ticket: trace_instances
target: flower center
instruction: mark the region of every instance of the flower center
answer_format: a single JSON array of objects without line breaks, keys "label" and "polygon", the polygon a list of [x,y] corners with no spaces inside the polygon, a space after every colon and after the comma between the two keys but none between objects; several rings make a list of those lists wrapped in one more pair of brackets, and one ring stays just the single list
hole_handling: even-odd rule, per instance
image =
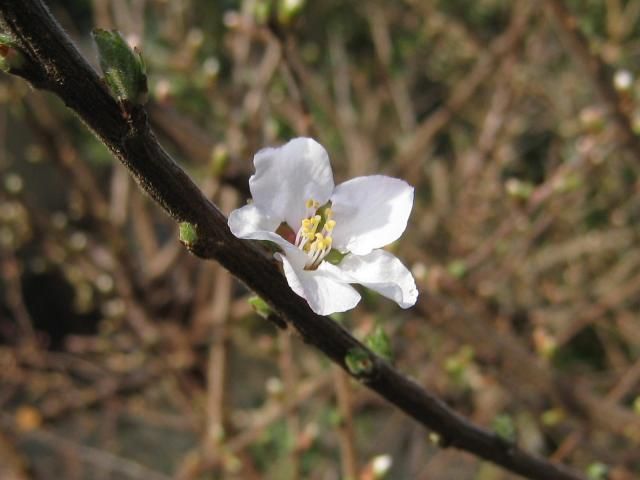
[{"label": "flower center", "polygon": [[297,232],[294,243],[298,248],[306,253],[308,257],[308,261],[305,265],[305,269],[311,270],[316,269],[321,262],[331,250],[332,244],[332,239],[331,234],[335,227],[336,223],[332,218],[332,211],[329,205],[321,209],[318,201],[309,198],[306,202],[307,213],[305,218],[302,220],[301,225]]}]

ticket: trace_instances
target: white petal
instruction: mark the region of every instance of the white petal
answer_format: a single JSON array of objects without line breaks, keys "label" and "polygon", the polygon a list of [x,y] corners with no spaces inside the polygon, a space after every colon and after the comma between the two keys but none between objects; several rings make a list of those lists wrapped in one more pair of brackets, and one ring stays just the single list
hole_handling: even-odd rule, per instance
[{"label": "white petal", "polygon": [[251,193],[255,204],[262,210],[281,221],[285,220],[293,230],[297,230],[306,213],[305,203],[309,198],[318,201],[321,205],[327,202],[334,187],[333,176],[327,152],[319,143],[310,138],[299,137],[292,140],[280,148],[269,148],[261,150],[254,156],[255,173],[249,180]]},{"label": "white petal", "polygon": [[379,293],[384,296],[395,301],[402,308],[409,308],[417,302],[418,292],[414,279],[409,271],[398,258],[386,251],[379,249],[363,256],[349,254],[336,266],[350,277],[352,282],[356,282]]},{"label": "white petal", "polygon": [[344,252],[348,251],[360,255],[366,254],[377,248],[385,246],[399,238],[405,229],[413,203],[413,187],[401,180],[387,176],[376,175],[355,178],[337,186],[331,198],[336,225],[333,235],[333,247]]},{"label": "white petal", "polygon": [[252,203],[244,206],[231,212],[228,219],[228,224],[231,231],[236,237],[245,239],[252,238],[253,233],[259,231],[275,231],[279,225],[281,221],[269,215]]},{"label": "white petal", "polygon": [[271,241],[277,244],[298,268],[303,268],[308,259],[307,255],[301,251],[294,245],[273,231],[278,227],[280,222],[267,215],[252,203],[231,212],[228,220],[228,224],[232,233],[238,238],[247,239]]},{"label": "white petal", "polygon": [[315,313],[322,315],[328,315],[333,313],[346,311],[355,307],[361,298],[358,292],[347,283],[342,280],[340,272],[332,265],[323,262],[317,270],[311,271],[301,268],[290,261],[290,257],[279,254],[275,256],[282,261],[285,275],[290,286],[295,293],[304,298]]}]

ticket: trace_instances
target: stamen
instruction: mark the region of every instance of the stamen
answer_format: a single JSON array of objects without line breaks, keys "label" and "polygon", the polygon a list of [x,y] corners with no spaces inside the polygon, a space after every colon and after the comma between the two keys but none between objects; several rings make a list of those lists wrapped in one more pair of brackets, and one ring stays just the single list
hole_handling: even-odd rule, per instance
[{"label": "stamen", "polygon": [[322,234],[318,233],[314,235],[315,239],[311,244],[309,249],[307,253],[311,258],[313,260],[317,252],[321,250],[324,243],[323,237]]},{"label": "stamen", "polygon": [[336,224],[335,220],[327,220],[324,226],[324,228],[327,232],[331,232],[335,228],[335,224]]},{"label": "stamen", "polygon": [[[302,221],[295,237],[295,244],[299,249],[307,254],[308,258],[305,268],[314,269],[318,266],[331,250],[332,242],[331,234],[335,227],[336,223],[332,218],[333,213],[330,207],[326,207],[318,211],[319,203],[311,198],[305,201],[305,206],[307,209],[307,216]],[[321,232],[318,232],[318,228],[322,224]]]},{"label": "stamen", "polygon": [[318,265],[318,260],[320,257],[322,253],[322,250],[318,250],[312,257],[310,262],[306,265],[309,267],[316,268]]}]

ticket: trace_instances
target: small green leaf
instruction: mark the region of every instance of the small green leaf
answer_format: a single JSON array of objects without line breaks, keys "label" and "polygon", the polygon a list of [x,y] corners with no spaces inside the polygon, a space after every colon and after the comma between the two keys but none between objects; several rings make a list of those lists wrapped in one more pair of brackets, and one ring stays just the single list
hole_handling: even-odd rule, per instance
[{"label": "small green leaf", "polygon": [[474,351],[472,347],[468,345],[463,345],[458,351],[446,358],[445,364],[444,366],[446,371],[452,378],[455,382],[462,386],[466,385],[468,369],[472,365],[474,358]]},{"label": "small green leaf", "polygon": [[217,146],[213,150],[211,154],[211,161],[210,165],[213,176],[217,178],[221,177],[224,172],[229,164],[230,158],[228,150],[223,146]]},{"label": "small green leaf", "polygon": [[345,363],[350,373],[357,377],[361,376],[365,376],[371,373],[373,369],[373,362],[368,352],[361,348],[355,347],[350,349],[345,358]]},{"label": "small green leaf", "polygon": [[467,272],[467,267],[466,263],[462,260],[455,260],[451,261],[447,267],[448,272],[455,278],[461,278],[465,276]]},{"label": "small green leaf", "polygon": [[263,25],[267,23],[271,14],[272,7],[271,2],[256,2],[253,8],[253,15],[255,20],[257,24]]},{"label": "small green leaf", "polygon": [[278,3],[278,9],[277,13],[278,19],[282,24],[289,24],[300,12],[303,8],[305,4],[305,0],[280,0]]},{"label": "small green leaf", "polygon": [[327,416],[328,422],[331,427],[336,428],[340,426],[343,421],[343,418],[338,409],[334,408],[333,408],[328,411],[328,412]]},{"label": "small green leaf", "polygon": [[492,428],[495,433],[500,437],[505,440],[509,442],[515,441],[516,437],[516,429],[512,419],[510,415],[506,414],[499,414],[493,419],[492,424]]},{"label": "small green leaf", "polygon": [[253,296],[248,299],[248,303],[257,314],[261,317],[267,319],[273,312],[271,308],[261,297],[257,296]]},{"label": "small green leaf", "polygon": [[146,72],[144,62],[139,52],[132,49],[118,31],[110,30],[95,29],[92,34],[98,49],[100,67],[104,75],[104,80],[114,96],[119,101],[127,101],[133,104],[145,104],[148,90]]},{"label": "small green leaf", "polygon": [[582,178],[578,174],[572,173],[574,174],[568,174],[565,176],[558,179],[553,185],[554,190],[560,193],[566,193],[575,191],[581,187],[583,183]]},{"label": "small green leaf", "polygon": [[554,408],[547,410],[541,415],[541,419],[542,423],[546,426],[552,427],[557,425],[564,420],[566,416],[564,411],[559,408]]},{"label": "small green leaf", "polygon": [[520,200],[528,200],[534,191],[534,185],[529,182],[520,180],[516,178],[509,178],[505,184],[505,188],[507,193],[514,198]]},{"label": "small green leaf", "polygon": [[607,465],[599,462],[594,462],[587,467],[587,475],[590,480],[605,480],[607,477],[609,469]]},{"label": "small green leaf", "polygon": [[181,242],[187,245],[192,245],[197,241],[198,237],[196,227],[195,225],[188,222],[182,222],[179,226],[179,238]]},{"label": "small green leaf", "polygon": [[365,340],[367,346],[378,355],[385,359],[390,361],[392,358],[392,349],[390,340],[383,328],[379,324]]}]

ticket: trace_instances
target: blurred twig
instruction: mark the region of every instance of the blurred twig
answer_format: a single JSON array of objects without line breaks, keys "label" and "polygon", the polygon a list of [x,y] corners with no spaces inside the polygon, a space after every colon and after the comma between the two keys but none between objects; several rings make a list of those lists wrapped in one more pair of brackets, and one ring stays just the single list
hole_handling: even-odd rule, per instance
[{"label": "blurred twig", "polygon": [[459,82],[443,106],[437,110],[416,126],[408,140],[402,144],[393,161],[394,168],[400,169],[404,177],[415,178],[424,164],[420,160],[424,155],[424,151],[439,131],[446,126],[474,94],[483,82],[496,71],[496,66],[518,46],[528,26],[531,12],[531,4],[527,2],[516,2],[513,8],[512,20],[507,30],[494,40],[483,55],[477,60],[475,65],[464,81]]},{"label": "blurred twig", "polygon": [[144,466],[132,460],[115,455],[109,452],[75,442],[62,435],[43,429],[36,429],[26,432],[20,432],[13,419],[8,415],[3,413],[0,417],[0,423],[3,427],[11,430],[26,440],[34,441],[56,450],[62,450],[73,451],[79,458],[95,467],[123,476],[129,479],[170,480],[168,476]]},{"label": "blurred twig", "polygon": [[576,19],[571,14],[565,3],[559,0],[545,0],[545,5],[550,17],[558,27],[559,33],[572,55],[582,66],[597,93],[609,111],[610,117],[616,127],[621,141],[628,149],[630,154],[634,156],[636,161],[640,162],[640,140],[633,130],[631,121],[627,114],[621,107],[621,101],[613,86],[612,78],[601,59],[592,53],[589,47],[588,41],[580,31]]},{"label": "blurred twig", "polygon": [[354,424],[352,412],[350,378],[341,370],[335,369],[333,370],[339,418],[338,431],[341,455],[342,471],[342,479],[357,480],[359,477],[359,472]]}]

